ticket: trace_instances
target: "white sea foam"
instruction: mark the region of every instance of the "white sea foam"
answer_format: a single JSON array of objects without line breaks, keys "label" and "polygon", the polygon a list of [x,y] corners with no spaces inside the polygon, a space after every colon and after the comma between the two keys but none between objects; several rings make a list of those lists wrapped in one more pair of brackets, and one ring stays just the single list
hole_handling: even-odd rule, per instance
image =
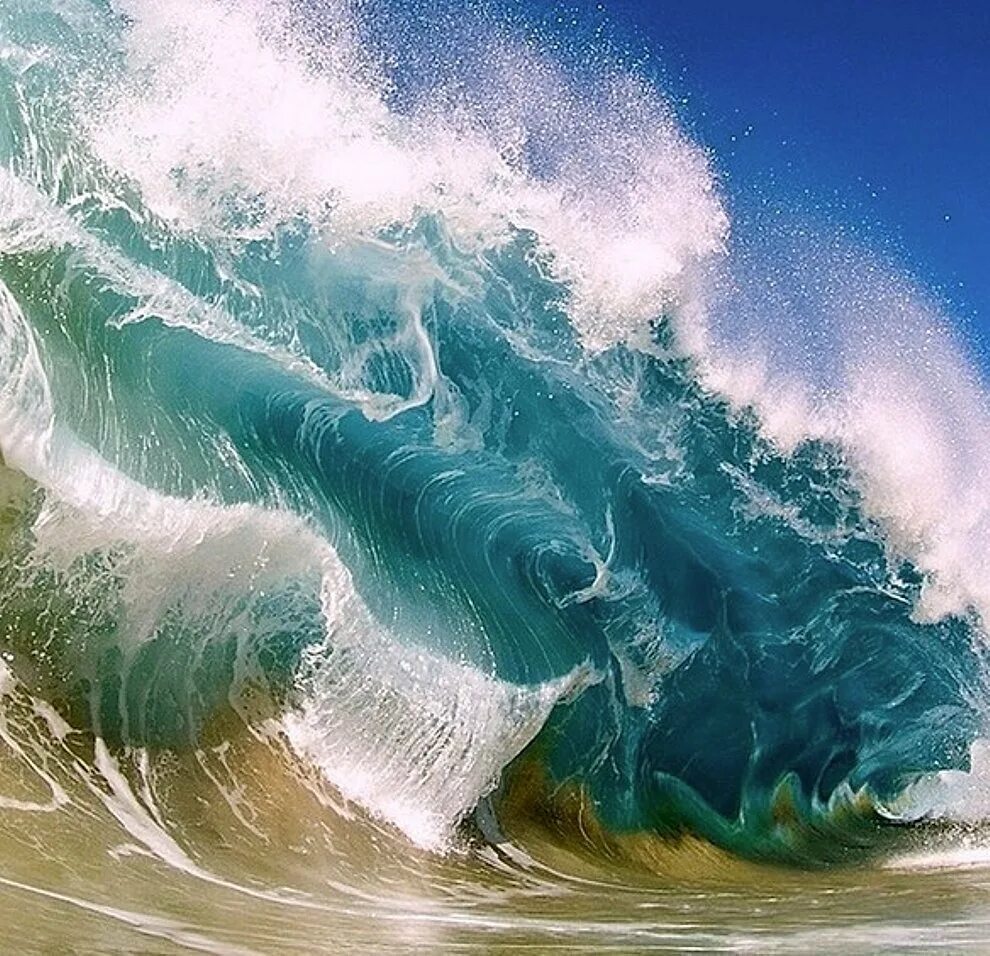
[{"label": "white sea foam", "polygon": [[[334,623],[332,642],[314,655],[303,683],[307,697],[301,709],[286,716],[284,724],[295,749],[317,765],[342,794],[407,834],[417,844],[430,850],[447,847],[455,826],[497,784],[502,770],[539,732],[556,703],[596,679],[584,667],[558,680],[530,687],[513,685],[487,676],[474,668],[413,647],[404,647],[384,638],[365,611],[351,609]],[[341,603],[338,591],[333,603]]]},{"label": "white sea foam", "polygon": [[990,396],[973,362],[943,314],[909,279],[884,266],[868,250],[821,238],[813,250],[768,242],[765,258],[788,252],[790,275],[777,277],[769,290],[764,281],[703,307],[703,296],[695,304],[689,340],[705,382],[739,408],[754,408],[765,433],[784,452],[811,438],[831,442],[843,450],[862,494],[866,513],[880,524],[894,555],[911,559],[926,577],[915,615],[928,622],[972,610],[990,621]]},{"label": "white sea foam", "polygon": [[895,816],[908,820],[928,819],[959,823],[968,825],[983,824],[983,830],[969,834],[962,846],[958,842],[947,852],[949,856],[958,851],[961,859],[981,854],[986,863],[990,863],[990,834],[986,833],[985,825],[990,821],[990,740],[979,738],[970,747],[970,770],[947,770],[926,776],[904,791],[890,810]]},{"label": "white sea foam", "polygon": [[[127,0],[119,5],[129,20],[123,39],[126,68],[86,109],[92,149],[111,168],[138,185],[149,208],[176,225],[229,238],[257,237],[298,216],[322,227],[329,242],[363,237],[430,212],[441,215],[460,245],[478,249],[496,246],[521,229],[535,234],[550,270],[569,284],[572,310],[590,348],[602,348],[617,340],[631,324],[647,322],[679,299],[683,275],[699,260],[721,249],[727,225],[704,154],[684,139],[665,104],[646,83],[618,71],[606,79],[595,114],[548,60],[524,43],[498,37],[499,65],[488,67],[501,95],[484,101],[485,119],[468,110],[421,109],[406,115],[389,109],[384,84],[355,47],[347,22],[359,9],[336,8],[336,38],[315,48],[289,29],[284,6],[259,0],[243,3]],[[529,102],[557,115],[558,151],[571,158],[541,176],[519,161],[520,148],[545,118],[525,114],[519,104]]]}]

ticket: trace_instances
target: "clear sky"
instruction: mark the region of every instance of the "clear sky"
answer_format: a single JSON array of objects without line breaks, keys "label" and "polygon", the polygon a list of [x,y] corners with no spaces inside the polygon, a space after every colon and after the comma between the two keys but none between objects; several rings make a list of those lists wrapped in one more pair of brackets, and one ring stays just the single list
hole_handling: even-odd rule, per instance
[{"label": "clear sky", "polygon": [[746,205],[764,197],[801,205],[813,215],[852,226],[946,301],[951,315],[965,320],[982,341],[981,350],[990,368],[990,1],[842,0],[785,3],[780,0],[606,0],[596,5],[636,45],[649,50],[665,77],[663,85],[680,104],[680,115],[693,136],[712,149],[732,204],[744,213]]}]

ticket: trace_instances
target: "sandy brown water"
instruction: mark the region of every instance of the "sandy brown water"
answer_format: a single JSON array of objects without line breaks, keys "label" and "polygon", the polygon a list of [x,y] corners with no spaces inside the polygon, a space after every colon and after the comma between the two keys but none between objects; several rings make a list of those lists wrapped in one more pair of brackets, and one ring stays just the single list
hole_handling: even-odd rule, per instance
[{"label": "sandy brown water", "polygon": [[982,853],[980,834],[939,836],[940,848],[920,833],[914,850],[869,866],[809,871],[741,862],[698,841],[653,846],[653,851],[595,856],[593,841],[568,844],[534,823],[496,844],[465,833],[446,854],[424,852],[336,797],[283,746],[273,727],[214,727],[205,746],[188,752],[111,751],[90,735],[73,731],[50,707],[26,693],[5,670],[0,758],[0,951],[32,953],[320,953],[435,952],[439,953],[594,952],[990,952],[990,853]]}]

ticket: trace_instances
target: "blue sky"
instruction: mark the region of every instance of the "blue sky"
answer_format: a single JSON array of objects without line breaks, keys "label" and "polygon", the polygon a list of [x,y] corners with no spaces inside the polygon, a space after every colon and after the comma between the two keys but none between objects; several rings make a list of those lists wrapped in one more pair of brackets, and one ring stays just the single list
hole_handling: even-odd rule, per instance
[{"label": "blue sky", "polygon": [[699,0],[605,0],[599,7],[632,45],[649,51],[668,93],[680,103],[680,115],[694,137],[713,150],[732,205],[744,216],[747,205],[765,198],[798,206],[816,219],[840,223],[895,260],[941,298],[950,313],[979,337],[984,358],[990,351],[990,3],[901,0],[806,2]]}]

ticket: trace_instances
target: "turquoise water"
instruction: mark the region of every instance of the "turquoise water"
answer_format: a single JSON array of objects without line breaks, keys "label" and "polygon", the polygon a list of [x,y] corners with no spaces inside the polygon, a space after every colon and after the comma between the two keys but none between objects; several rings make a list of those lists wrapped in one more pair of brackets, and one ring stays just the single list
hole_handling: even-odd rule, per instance
[{"label": "turquoise water", "polygon": [[86,912],[75,945],[88,951],[151,946],[261,952],[329,945],[373,950],[401,923],[400,945],[778,948],[824,943],[907,946],[915,934],[964,946],[981,938],[986,710],[986,398],[965,353],[924,293],[841,242],[818,250],[769,236],[758,254],[738,255],[709,158],[686,138],[654,87],[616,62],[552,50],[552,37],[485,13],[442,48],[485,41],[488,57],[469,73],[389,78],[385,27],[360,7],[35,0],[0,9],[0,403],[3,691],[5,894],[62,915],[35,924],[39,949],[71,939],[73,912]]}]

